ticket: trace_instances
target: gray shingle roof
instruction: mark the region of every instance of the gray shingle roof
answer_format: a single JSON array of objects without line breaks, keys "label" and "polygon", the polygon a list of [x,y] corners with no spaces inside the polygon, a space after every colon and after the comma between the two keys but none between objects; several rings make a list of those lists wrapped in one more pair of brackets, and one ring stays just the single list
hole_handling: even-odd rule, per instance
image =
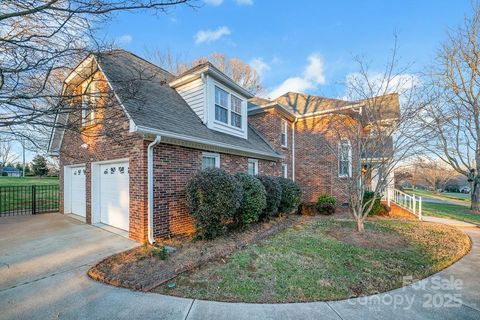
[{"label": "gray shingle roof", "polygon": [[161,68],[129,52],[122,50],[115,50],[99,54],[96,57],[101,68],[129,115],[137,126],[147,127],[156,130],[165,131],[175,134],[183,135],[246,149],[278,157],[280,156],[256,131],[249,127],[248,140],[209,129],[176,91],[167,84],[175,77]]}]

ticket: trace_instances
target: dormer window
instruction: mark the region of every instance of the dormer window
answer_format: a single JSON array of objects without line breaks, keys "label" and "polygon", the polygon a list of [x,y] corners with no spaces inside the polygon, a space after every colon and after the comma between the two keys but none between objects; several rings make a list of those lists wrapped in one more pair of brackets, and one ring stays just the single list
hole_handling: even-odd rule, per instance
[{"label": "dormer window", "polygon": [[215,120],[231,126],[237,128],[242,128],[242,105],[243,101],[239,98],[232,94],[222,89],[215,85]]}]

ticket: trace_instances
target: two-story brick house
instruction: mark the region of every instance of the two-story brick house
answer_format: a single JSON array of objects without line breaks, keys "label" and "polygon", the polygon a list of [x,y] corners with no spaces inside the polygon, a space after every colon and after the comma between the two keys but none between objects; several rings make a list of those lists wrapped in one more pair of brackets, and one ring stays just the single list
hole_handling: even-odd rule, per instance
[{"label": "two-story brick house", "polygon": [[[61,211],[66,214],[74,214],[89,223],[120,230],[134,240],[144,241],[171,235],[186,234],[193,232],[192,220],[186,209],[184,187],[189,178],[197,171],[209,167],[219,167],[231,172],[247,172],[251,174],[281,175],[296,180],[301,186],[308,201],[314,200],[320,193],[331,193],[340,198],[341,178],[348,173],[348,159],[341,164],[324,146],[325,133],[316,132],[315,127],[321,125],[320,118],[357,104],[351,102],[290,93],[271,101],[255,97],[209,63],[199,65],[177,77],[141,58],[122,49],[88,56],[65,81],[66,104],[70,111],[59,113],[49,146],[49,153],[60,156]],[[398,96],[393,96],[398,109]]]}]

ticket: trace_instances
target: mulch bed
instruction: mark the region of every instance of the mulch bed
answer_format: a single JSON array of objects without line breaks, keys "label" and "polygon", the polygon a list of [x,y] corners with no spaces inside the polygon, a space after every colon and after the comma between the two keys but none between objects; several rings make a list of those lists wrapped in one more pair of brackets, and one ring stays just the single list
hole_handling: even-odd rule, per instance
[{"label": "mulch bed", "polygon": [[316,218],[296,215],[290,215],[283,217],[279,217],[268,222],[254,225],[243,231],[237,231],[210,241],[203,240],[193,241],[189,239],[174,239],[160,244],[174,247],[175,251],[169,254],[166,260],[161,260],[157,255],[153,254],[156,249],[151,246],[141,246],[109,257],[98,263],[89,270],[88,274],[92,279],[116,286],[145,291],[149,291],[161,285],[180,274],[194,269],[210,261],[229,256],[234,252],[291,226],[302,220]]}]

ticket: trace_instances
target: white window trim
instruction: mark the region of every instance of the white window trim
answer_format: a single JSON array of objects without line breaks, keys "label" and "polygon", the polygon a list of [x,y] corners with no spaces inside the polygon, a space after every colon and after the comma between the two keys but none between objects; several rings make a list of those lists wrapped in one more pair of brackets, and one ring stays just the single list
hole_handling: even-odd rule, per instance
[{"label": "white window trim", "polygon": [[282,119],[282,122],[281,127],[282,125],[281,131],[282,129],[281,135],[281,139],[283,135],[285,136],[285,140],[284,144],[281,140],[281,143],[282,147],[287,147],[288,145],[288,122],[286,120]]},{"label": "white window trim", "polygon": [[204,152],[202,154],[202,170],[204,169],[203,166],[203,159],[204,157],[213,158],[215,159],[215,168],[220,168],[220,154],[216,153],[212,153]]},{"label": "white window trim", "polygon": [[[248,159],[248,164],[250,163],[253,163],[254,165],[254,171],[253,175],[258,175],[258,159],[250,159],[252,158]],[[248,166],[247,164],[247,173],[251,174],[248,171]]]},{"label": "white window trim", "polygon": [[[227,88],[218,84],[216,81],[214,84],[214,111],[213,118],[215,123],[221,125],[226,126],[232,129],[242,132],[244,131],[244,125],[243,120],[245,116],[245,100],[241,98],[236,94]],[[216,88],[220,89],[226,92],[228,95],[227,104],[229,105],[225,106],[219,105],[221,107],[227,110],[227,123],[221,121],[216,119],[215,116],[216,103],[215,99],[216,95],[215,92]],[[241,101],[241,113],[236,113],[238,112],[233,111],[232,104],[232,95],[236,98]],[[241,116],[240,124],[241,122],[241,127],[234,126],[232,123],[232,113],[234,113]]]},{"label": "white window trim", "polygon": [[[351,177],[352,173],[352,148],[350,140],[348,139],[342,138],[338,146],[338,176],[341,178],[346,178]],[[345,143],[346,141],[349,147],[348,159],[349,163],[348,168],[348,173],[346,174],[342,174],[340,173],[341,163],[341,152],[342,144]]]},{"label": "white window trim", "polygon": [[284,178],[288,178],[288,165],[284,163],[282,165],[282,177]]}]

